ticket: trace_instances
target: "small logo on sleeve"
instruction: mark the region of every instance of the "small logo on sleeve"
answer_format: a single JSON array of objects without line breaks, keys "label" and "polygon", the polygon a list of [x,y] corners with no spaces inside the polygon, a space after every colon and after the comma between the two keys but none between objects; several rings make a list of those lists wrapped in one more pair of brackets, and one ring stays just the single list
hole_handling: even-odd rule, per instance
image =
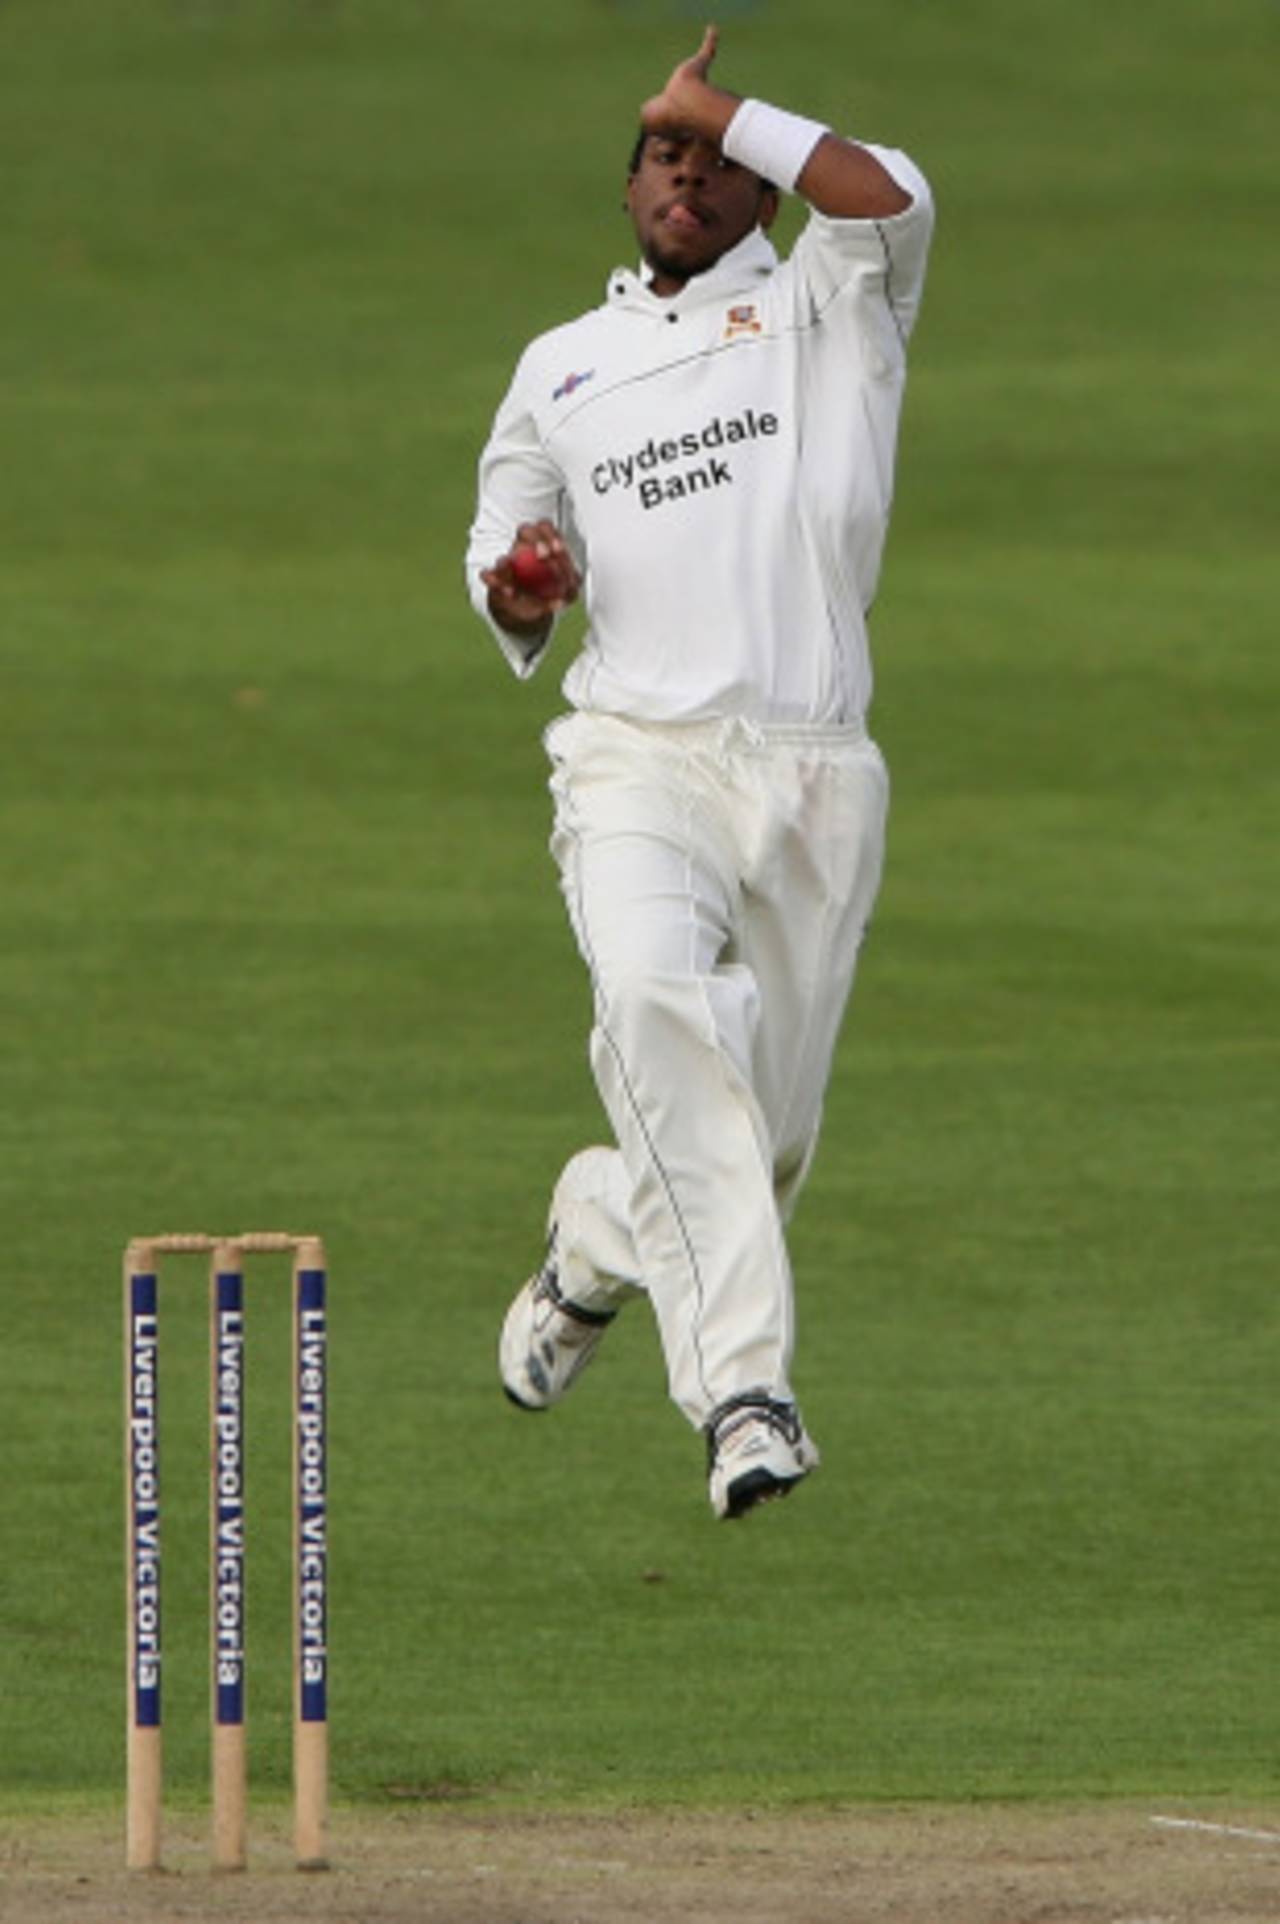
[{"label": "small logo on sleeve", "polygon": [[739,336],[759,335],[762,331],[762,325],[756,304],[735,305],[727,310],[723,339],[727,341]]},{"label": "small logo on sleeve", "polygon": [[553,392],[552,400],[557,401],[570,397],[583,385],[594,378],[595,370],[589,370],[584,372],[571,372]]}]

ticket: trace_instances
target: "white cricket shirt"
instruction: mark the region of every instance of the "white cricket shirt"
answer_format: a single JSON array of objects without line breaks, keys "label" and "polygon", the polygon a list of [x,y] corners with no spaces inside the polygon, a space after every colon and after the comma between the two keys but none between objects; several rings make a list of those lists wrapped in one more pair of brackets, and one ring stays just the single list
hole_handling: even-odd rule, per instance
[{"label": "white cricket shirt", "polygon": [[572,705],[656,722],[734,716],[763,723],[858,723],[872,695],[865,615],[874,597],[888,519],[907,340],[919,305],[933,216],[928,184],[905,154],[870,148],[914,201],[892,219],[835,220],[814,212],[785,263],[759,228],[671,299],[658,298],[639,275],[615,269],[603,305],[535,339],[522,356],[480,462],[478,506],[466,558],[470,595],[518,674],[530,674],[541,656],[491,622],[479,572],[510,550],[519,523],[547,518],[557,524],[583,572],[588,631],[563,685]]}]

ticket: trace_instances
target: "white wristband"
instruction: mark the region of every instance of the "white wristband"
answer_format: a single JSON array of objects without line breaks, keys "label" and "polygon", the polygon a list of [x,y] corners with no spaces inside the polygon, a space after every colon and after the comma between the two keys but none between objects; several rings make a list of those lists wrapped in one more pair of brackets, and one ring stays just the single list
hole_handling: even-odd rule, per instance
[{"label": "white wristband", "polygon": [[727,157],[790,193],[812,152],[828,129],[824,125],[749,97],[740,103],[722,138],[721,147]]}]

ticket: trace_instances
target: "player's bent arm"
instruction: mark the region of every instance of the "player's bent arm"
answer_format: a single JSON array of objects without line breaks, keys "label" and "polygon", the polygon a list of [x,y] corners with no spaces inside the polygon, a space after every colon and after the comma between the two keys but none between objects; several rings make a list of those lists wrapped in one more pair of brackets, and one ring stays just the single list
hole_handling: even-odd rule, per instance
[{"label": "player's bent arm", "polygon": [[899,341],[904,347],[912,332],[920,307],[934,221],[933,197],[927,180],[909,156],[896,149],[877,147],[865,149],[909,198],[909,205],[897,215],[870,218],[828,217],[816,207],[792,251],[789,266],[818,310],[825,309],[831,300],[845,294],[852,298],[855,309],[871,315],[886,300],[892,311]]},{"label": "player's bent arm", "polygon": [[796,192],[824,216],[840,219],[888,219],[909,210],[915,197],[902,186],[868,148],[828,131],[821,136],[796,180]]},{"label": "player's bent arm", "polygon": [[916,195],[882,161],[874,149],[841,136],[814,122],[753,99],[741,101],[723,135],[722,151],[730,158],[803,197],[813,209],[832,220],[889,220],[912,208]]},{"label": "player's bent arm", "polygon": [[[532,673],[546,648],[559,612],[578,596],[578,571],[555,523],[564,480],[545,453],[526,399],[525,356],[499,409],[480,462],[477,507],[468,545],[466,573],[471,603],[495,637],[513,670],[523,678]],[[532,549],[538,564],[533,577],[519,569],[515,558],[519,549]]]}]

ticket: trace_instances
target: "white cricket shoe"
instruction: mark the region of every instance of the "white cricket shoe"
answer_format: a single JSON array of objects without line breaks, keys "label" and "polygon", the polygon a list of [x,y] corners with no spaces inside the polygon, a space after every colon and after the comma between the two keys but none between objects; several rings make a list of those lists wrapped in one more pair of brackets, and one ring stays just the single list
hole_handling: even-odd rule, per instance
[{"label": "white cricket shoe", "polygon": [[616,1312],[590,1311],[568,1301],[560,1291],[555,1230],[553,1226],[547,1257],[539,1271],[519,1290],[505,1318],[499,1342],[499,1369],[504,1391],[513,1404],[531,1411],[544,1410],[560,1400],[590,1361]]},{"label": "white cricket shoe", "polygon": [[743,1516],[758,1503],[784,1496],[821,1462],[818,1448],[807,1434],[794,1404],[774,1401],[762,1392],[751,1392],[720,1404],[705,1426],[708,1447],[709,1493],[713,1509],[718,1518],[730,1520]]}]

